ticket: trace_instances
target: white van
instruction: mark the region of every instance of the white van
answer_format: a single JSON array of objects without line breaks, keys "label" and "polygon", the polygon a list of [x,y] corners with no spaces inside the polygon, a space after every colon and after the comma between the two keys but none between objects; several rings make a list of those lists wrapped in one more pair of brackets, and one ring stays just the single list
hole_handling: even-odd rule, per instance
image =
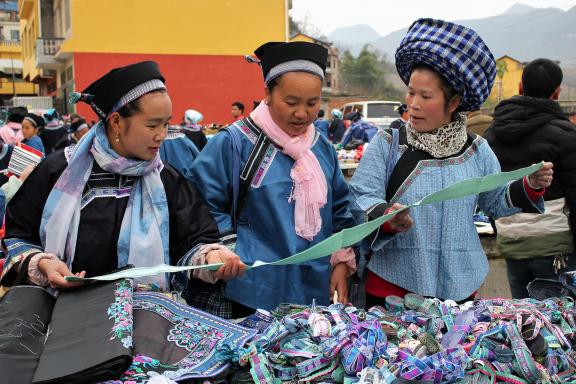
[{"label": "white van", "polygon": [[372,122],[380,128],[387,128],[391,122],[401,117],[395,109],[402,104],[401,102],[393,101],[359,101],[345,104],[342,108],[344,118],[349,112],[358,111],[363,115],[365,121]]}]

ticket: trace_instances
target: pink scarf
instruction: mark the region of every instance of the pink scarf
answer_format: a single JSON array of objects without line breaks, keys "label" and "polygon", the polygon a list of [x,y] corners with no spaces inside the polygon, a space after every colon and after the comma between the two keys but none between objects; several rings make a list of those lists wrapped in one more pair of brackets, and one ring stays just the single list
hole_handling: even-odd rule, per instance
[{"label": "pink scarf", "polygon": [[21,124],[13,122],[8,122],[6,125],[0,128],[0,139],[5,143],[11,145],[15,145],[19,143],[24,139],[21,129]]},{"label": "pink scarf", "polygon": [[318,160],[311,150],[315,137],[315,129],[313,125],[309,125],[306,132],[299,136],[291,137],[274,122],[270,114],[269,109],[265,102],[261,102],[258,107],[249,115],[271,140],[283,149],[283,153],[291,157],[295,162],[290,173],[294,186],[288,201],[295,201],[294,217],[295,221],[295,230],[297,235],[309,241],[321,230],[322,223],[320,209],[327,203],[327,182]]}]

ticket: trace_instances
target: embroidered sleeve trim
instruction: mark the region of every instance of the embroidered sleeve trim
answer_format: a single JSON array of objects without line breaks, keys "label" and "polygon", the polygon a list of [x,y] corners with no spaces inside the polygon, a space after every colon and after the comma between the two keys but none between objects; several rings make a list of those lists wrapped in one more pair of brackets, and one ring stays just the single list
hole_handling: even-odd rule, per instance
[{"label": "embroidered sleeve trim", "polygon": [[[0,279],[1,285],[6,286],[11,285],[10,281],[18,273],[17,269],[21,262],[31,255],[44,252],[41,246],[18,238],[14,238],[10,239],[4,239],[4,244],[7,250],[6,254],[7,254]],[[11,274],[12,278],[9,277]]]}]

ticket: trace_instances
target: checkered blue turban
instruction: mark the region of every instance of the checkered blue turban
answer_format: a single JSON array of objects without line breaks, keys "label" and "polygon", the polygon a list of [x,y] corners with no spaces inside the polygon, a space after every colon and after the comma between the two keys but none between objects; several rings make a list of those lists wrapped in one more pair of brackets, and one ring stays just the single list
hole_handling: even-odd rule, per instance
[{"label": "checkered blue turban", "polygon": [[443,75],[461,97],[460,111],[469,111],[478,109],[489,95],[493,85],[496,73],[496,64],[493,56],[489,49],[477,33],[471,29],[446,21],[424,18],[416,21],[412,24],[397,50],[395,57],[397,70],[404,83],[408,85],[413,66],[419,63],[428,65]]}]

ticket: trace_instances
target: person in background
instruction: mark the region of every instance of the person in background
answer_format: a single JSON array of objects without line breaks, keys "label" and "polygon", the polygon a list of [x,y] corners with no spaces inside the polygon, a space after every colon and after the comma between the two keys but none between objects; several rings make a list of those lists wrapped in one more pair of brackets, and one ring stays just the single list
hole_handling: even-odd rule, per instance
[{"label": "person in background", "polygon": [[79,120],[83,120],[85,121],[86,119],[80,115],[79,115],[75,113],[71,114],[66,116],[68,116],[68,120],[63,124],[66,129],[67,133],[68,131],[69,133],[71,124]]},{"label": "person in background", "polygon": [[0,127],[0,139],[6,144],[11,145],[15,145],[21,142],[24,138],[22,132],[22,126],[21,124],[28,111],[26,107],[15,107],[9,109],[8,122],[4,126]]},{"label": "person in background", "polygon": [[361,145],[370,142],[375,135],[378,129],[375,125],[364,120],[362,113],[357,110],[346,115],[344,119],[351,121],[351,125],[346,132],[342,140],[342,146],[347,149],[355,149]]},{"label": "person in background", "polygon": [[53,108],[44,113],[44,118],[46,122],[44,129],[40,133],[39,135],[42,140],[45,150],[46,155],[50,154],[56,150],[56,145],[60,140],[63,136],[64,138],[67,134],[67,130],[60,120],[58,112]]},{"label": "person in background", "polygon": [[207,138],[203,132],[202,127],[199,123],[203,120],[203,116],[200,112],[190,109],[185,111],[184,119],[185,125],[181,127],[183,133],[195,144],[196,148],[200,151],[204,148],[207,143]]},{"label": "person in background", "polygon": [[90,130],[90,126],[86,122],[84,119],[72,119],[74,120],[71,124],[67,126],[67,130],[68,134],[64,136],[57,142],[55,146],[55,150],[59,150],[69,146],[75,144]]},{"label": "person in background", "polygon": [[[405,134],[399,135],[398,147],[392,147],[393,135],[400,132],[389,129],[381,130],[370,144],[351,180],[350,188],[355,199],[353,210],[358,220],[372,220],[420,200],[425,196],[465,179],[483,177],[500,171],[498,160],[485,140],[478,136],[467,133],[465,111],[478,109],[488,96],[496,75],[496,63],[491,52],[475,31],[460,25],[435,19],[420,19],[412,24],[396,52],[396,67],[401,78],[407,86],[406,103],[410,112]],[[368,306],[382,305],[388,295],[404,296],[410,292],[443,300],[463,301],[472,297],[482,284],[489,270],[489,265],[472,219],[477,205],[494,219],[520,212],[541,212],[543,205],[542,194],[552,179],[552,164],[547,163],[541,170],[521,180],[480,194],[419,207],[413,211],[404,210],[385,223],[367,239],[373,253],[368,264],[366,287]],[[459,41],[458,46],[449,41]]]},{"label": "person in background", "polygon": [[245,105],[239,101],[234,101],[236,102],[232,103],[230,112],[234,121],[244,118]]},{"label": "person in background", "polygon": [[13,150],[13,146],[3,143],[0,139],[0,185],[2,185],[8,181],[8,177],[6,175],[3,171],[7,170],[9,163]]},{"label": "person in background", "polygon": [[317,118],[313,123],[315,127],[318,131],[323,137],[328,138],[328,134],[329,122],[326,120],[324,118],[325,113],[323,109],[319,109]]},{"label": "person in background", "polygon": [[395,120],[390,124],[390,128],[393,129],[405,130],[405,127],[407,122],[409,118],[408,108],[406,104],[402,104],[396,108],[396,112],[397,111],[401,117],[396,120]]},{"label": "person in background", "polygon": [[558,103],[563,75],[561,68],[550,59],[536,59],[525,66],[519,86],[519,95],[503,101],[496,106],[493,123],[484,135],[498,159],[503,171],[512,171],[542,160],[554,162],[554,180],[544,195],[545,214],[520,213],[496,220],[497,242],[500,253],[505,257],[512,297],[518,299],[528,297],[527,284],[535,278],[557,279],[561,271],[576,270],[576,129],[567,118]]},{"label": "person in background", "polygon": [[[77,145],[47,156],[30,175],[7,207],[5,244],[8,249],[8,257],[2,272],[1,285],[8,288],[20,278],[32,285],[62,289],[79,286],[66,280],[66,276],[98,276],[131,264],[137,266],[154,266],[160,264],[183,265],[214,263],[225,263],[218,271],[204,271],[207,275],[225,279],[240,275],[244,266],[237,256],[218,243],[219,233],[215,222],[195,188],[168,164],[163,164],[158,153],[167,132],[168,123],[172,116],[172,104],[157,64],[148,60],[112,70],[91,84],[81,93],[71,93],[71,102],[87,102],[101,119]],[[184,273],[162,274],[136,279],[141,284],[151,284],[168,291],[173,289],[183,293],[193,288],[198,281]],[[210,307],[204,306],[200,310],[210,311]]]},{"label": "person in background", "polygon": [[332,109],[331,113],[332,119],[328,130],[329,140],[334,144],[340,143],[342,139],[346,130],[345,124],[342,119],[342,112],[338,109]]},{"label": "person in background", "polygon": [[[268,262],[278,261],[309,248],[335,233],[354,224],[349,208],[349,192],[338,163],[336,152],[328,141],[321,139],[313,124],[318,114],[327,59],[327,49],[317,44],[302,42],[269,42],[256,49],[255,54],[259,58],[266,88],[266,97],[248,118],[239,120],[212,138],[193,164],[193,179],[218,224],[223,242],[234,248],[244,263],[250,264],[257,260]],[[319,305],[327,305],[336,290],[341,303],[346,303],[348,288],[347,278],[355,271],[355,255],[351,248],[336,251],[330,260],[320,259],[297,265],[288,265],[256,271],[247,271],[243,277],[229,280],[223,288],[234,317],[242,317],[254,312],[257,307],[272,311],[281,302],[309,305],[315,299]],[[198,292],[198,300],[205,300],[206,293]]]},{"label": "person in background", "polygon": [[574,125],[576,125],[576,111],[569,113],[569,118],[570,122]]},{"label": "person in background", "polygon": [[480,136],[483,136],[486,130],[491,124],[493,120],[493,117],[488,115],[482,114],[480,110],[476,110],[468,113],[467,118],[468,116],[467,128],[468,132],[473,133]]},{"label": "person in background", "polygon": [[24,138],[22,141],[22,143],[38,150],[44,154],[45,152],[44,147],[42,141],[38,135],[38,132],[44,128],[44,119],[36,114],[28,113],[24,118],[22,122],[22,133]]}]

